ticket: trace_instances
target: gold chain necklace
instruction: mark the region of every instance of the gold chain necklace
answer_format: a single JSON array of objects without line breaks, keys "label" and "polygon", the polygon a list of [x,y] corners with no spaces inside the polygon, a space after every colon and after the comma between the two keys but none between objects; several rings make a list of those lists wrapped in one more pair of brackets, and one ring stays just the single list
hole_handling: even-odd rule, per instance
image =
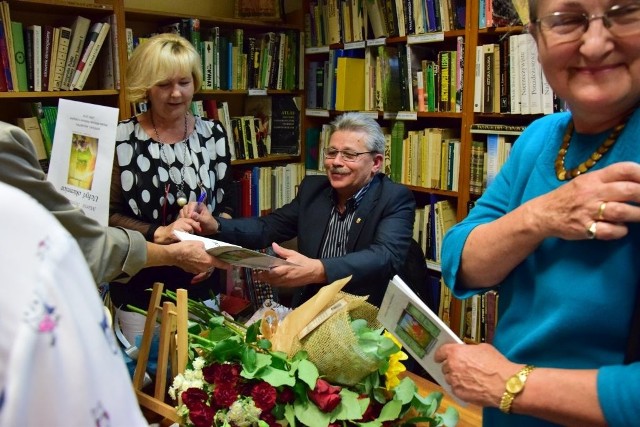
[{"label": "gold chain necklace", "polygon": [[573,134],[574,128],[573,120],[568,123],[564,136],[562,144],[559,150],[555,163],[555,169],[557,178],[562,181],[574,178],[581,174],[586,172],[598,162],[602,157],[615,143],[619,135],[625,127],[627,121],[628,115],[623,122],[615,126],[611,133],[607,138],[590,156],[587,160],[581,163],[575,168],[568,170],[565,169],[565,157],[569,147],[571,138]]}]

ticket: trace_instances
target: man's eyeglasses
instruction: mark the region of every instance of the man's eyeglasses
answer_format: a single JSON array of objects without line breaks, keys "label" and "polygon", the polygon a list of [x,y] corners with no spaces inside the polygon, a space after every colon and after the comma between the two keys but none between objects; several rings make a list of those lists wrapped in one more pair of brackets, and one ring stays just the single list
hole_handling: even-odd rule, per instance
[{"label": "man's eyeglasses", "polygon": [[375,153],[375,151],[358,152],[351,150],[337,150],[332,148],[324,149],[325,158],[330,159],[335,159],[340,153],[343,160],[347,162],[355,162],[360,155],[364,154]]},{"label": "man's eyeglasses", "polygon": [[586,13],[572,12],[556,12],[537,19],[532,22],[539,27],[542,33],[553,41],[561,43],[576,41],[586,32],[591,22],[595,20],[602,19],[604,25],[615,37],[624,37],[640,33],[640,3],[630,3],[632,4],[618,5],[614,6],[601,15],[590,15]]}]

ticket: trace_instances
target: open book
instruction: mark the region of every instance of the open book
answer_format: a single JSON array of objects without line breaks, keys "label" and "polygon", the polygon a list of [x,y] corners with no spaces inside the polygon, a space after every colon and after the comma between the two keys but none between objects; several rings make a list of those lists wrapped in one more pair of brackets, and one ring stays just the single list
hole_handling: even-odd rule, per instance
[{"label": "open book", "polygon": [[255,269],[268,269],[282,265],[295,265],[286,260],[263,253],[220,241],[188,233],[182,231],[174,230],[174,234],[182,241],[190,240],[203,242],[206,251],[217,258],[230,264]]},{"label": "open book", "polygon": [[377,318],[387,330],[395,336],[403,346],[403,350],[409,353],[449,395],[462,405],[466,405],[466,402],[460,400],[453,394],[449,384],[445,381],[440,364],[434,361],[434,355],[438,347],[446,343],[464,343],[408,286],[397,274],[390,281],[382,302]]}]

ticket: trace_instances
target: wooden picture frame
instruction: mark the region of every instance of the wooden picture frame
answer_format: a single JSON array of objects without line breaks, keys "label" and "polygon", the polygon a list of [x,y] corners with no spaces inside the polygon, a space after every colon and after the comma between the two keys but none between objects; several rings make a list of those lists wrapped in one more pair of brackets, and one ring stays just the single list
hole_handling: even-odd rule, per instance
[{"label": "wooden picture frame", "polygon": [[281,0],[235,0],[234,17],[241,19],[251,19],[269,21],[282,21],[282,7]]}]

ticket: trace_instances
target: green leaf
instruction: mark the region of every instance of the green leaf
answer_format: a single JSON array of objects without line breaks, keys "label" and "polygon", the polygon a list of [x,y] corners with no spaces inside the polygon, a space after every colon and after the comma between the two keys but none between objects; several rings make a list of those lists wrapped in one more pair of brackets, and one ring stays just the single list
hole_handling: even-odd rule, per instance
[{"label": "green leaf", "polygon": [[[331,422],[338,420],[356,420],[361,419],[367,406],[362,407],[358,398],[358,394],[351,391],[343,387],[340,393],[341,398],[341,402],[338,406],[332,413]],[[367,401],[367,405],[370,399],[361,399]]]},{"label": "green leaf", "polygon": [[271,341],[270,341],[267,339],[261,339],[257,341],[257,347],[263,350],[269,350],[272,346]]},{"label": "green leaf", "polygon": [[290,426],[293,427],[297,426],[296,425],[296,418],[295,413],[294,406],[289,404],[285,406],[285,412],[284,410],[285,418]]},{"label": "green leaf", "polygon": [[294,406],[295,415],[302,424],[309,427],[327,427],[330,422],[330,414],[322,412],[318,407],[311,403],[305,404],[299,404],[295,401]]},{"label": "green leaf", "polygon": [[286,385],[292,387],[296,384],[296,380],[288,371],[284,371],[279,369],[275,369],[271,366],[267,366],[264,370],[261,371],[259,377],[271,385],[275,387]]},{"label": "green leaf", "polygon": [[414,398],[418,390],[414,382],[410,378],[404,377],[401,381],[393,390],[395,392],[394,399],[401,401],[403,405],[411,402]]},{"label": "green leaf", "polygon": [[244,347],[241,358],[242,365],[244,370],[255,374],[257,367],[257,357],[256,352],[253,348],[249,347]]},{"label": "green leaf", "polygon": [[212,329],[219,326],[223,326],[224,324],[224,317],[222,316],[213,316],[208,319],[208,325],[210,329]]},{"label": "green leaf", "polygon": [[457,410],[453,407],[448,407],[444,414],[439,414],[438,417],[440,418],[441,424],[447,427],[455,427],[459,420],[459,414]]},{"label": "green leaf", "polygon": [[214,341],[221,341],[228,338],[237,336],[230,331],[230,330],[222,326],[215,326],[209,330],[207,335],[207,339]]},{"label": "green leaf", "polygon": [[319,374],[317,367],[311,362],[305,359],[301,359],[303,360],[299,360],[297,370],[299,378],[309,386],[309,388],[313,390],[315,387]]},{"label": "green leaf", "polygon": [[423,397],[416,393],[412,401],[412,405],[420,415],[425,416],[432,417],[440,405],[443,395],[441,392],[432,392],[425,397]]},{"label": "green leaf", "polygon": [[257,341],[257,338],[260,332],[260,322],[254,322],[254,323],[250,325],[247,329],[245,337],[245,342],[249,343],[253,343]]},{"label": "green leaf", "polygon": [[384,405],[378,418],[378,420],[383,422],[386,421],[396,420],[399,416],[402,409],[402,405],[400,401],[396,400],[391,400]]}]

